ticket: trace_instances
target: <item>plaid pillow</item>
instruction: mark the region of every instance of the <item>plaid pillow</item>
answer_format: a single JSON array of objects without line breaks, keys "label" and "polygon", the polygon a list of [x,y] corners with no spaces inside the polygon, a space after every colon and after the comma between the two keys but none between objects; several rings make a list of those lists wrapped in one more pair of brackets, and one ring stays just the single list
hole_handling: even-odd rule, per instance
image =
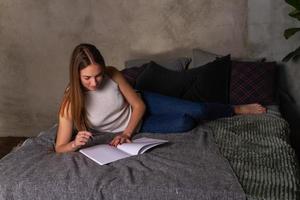
[{"label": "plaid pillow", "polygon": [[231,75],[230,88],[230,103],[234,105],[246,104],[253,103],[260,103],[266,105],[274,103],[275,91],[274,83],[275,79],[275,70],[276,62],[252,62],[232,61]]}]

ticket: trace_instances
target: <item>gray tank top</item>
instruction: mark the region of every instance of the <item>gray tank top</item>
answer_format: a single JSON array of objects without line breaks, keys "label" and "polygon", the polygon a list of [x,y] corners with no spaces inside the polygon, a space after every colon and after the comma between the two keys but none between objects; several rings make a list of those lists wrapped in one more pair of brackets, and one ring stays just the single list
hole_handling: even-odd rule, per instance
[{"label": "gray tank top", "polygon": [[112,80],[109,76],[105,75],[103,81],[98,89],[94,91],[88,91],[84,94],[86,94],[86,99],[85,103],[87,114],[88,119],[90,122],[92,127],[91,128],[100,132],[110,132],[115,133],[124,131],[128,124],[132,113],[132,109],[131,107],[122,94],[119,88],[117,83]]}]

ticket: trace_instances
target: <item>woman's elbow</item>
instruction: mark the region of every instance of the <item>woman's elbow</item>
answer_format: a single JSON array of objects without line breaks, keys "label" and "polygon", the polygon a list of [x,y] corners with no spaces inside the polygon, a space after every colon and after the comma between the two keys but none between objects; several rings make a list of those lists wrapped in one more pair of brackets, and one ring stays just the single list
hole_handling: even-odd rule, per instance
[{"label": "woman's elbow", "polygon": [[55,145],[54,149],[56,153],[63,153],[61,146],[57,145]]},{"label": "woman's elbow", "polygon": [[141,113],[142,116],[145,112],[146,108],[146,106],[143,101],[141,101],[137,103],[133,106],[133,110],[138,111],[136,112]]},{"label": "woman's elbow", "polygon": [[139,106],[140,108],[141,113],[144,114],[146,110],[146,106],[144,102],[142,101]]},{"label": "woman's elbow", "polygon": [[60,153],[60,148],[59,147],[55,145],[54,148],[54,149],[56,153]]}]

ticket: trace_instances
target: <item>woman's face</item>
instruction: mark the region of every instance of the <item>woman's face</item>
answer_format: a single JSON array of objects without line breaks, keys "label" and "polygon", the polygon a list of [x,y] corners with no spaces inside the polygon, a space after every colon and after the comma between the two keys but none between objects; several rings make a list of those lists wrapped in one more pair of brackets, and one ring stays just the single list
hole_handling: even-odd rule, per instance
[{"label": "woman's face", "polygon": [[91,91],[96,90],[100,85],[102,81],[104,73],[104,67],[96,63],[92,64],[91,64],[84,68],[85,69],[80,70],[80,79],[81,83],[86,90]]}]

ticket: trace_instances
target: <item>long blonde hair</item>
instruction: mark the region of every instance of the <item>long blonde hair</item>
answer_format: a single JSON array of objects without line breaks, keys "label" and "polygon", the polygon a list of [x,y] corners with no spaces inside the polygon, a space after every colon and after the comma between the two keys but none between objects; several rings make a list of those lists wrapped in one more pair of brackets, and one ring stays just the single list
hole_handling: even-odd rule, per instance
[{"label": "long blonde hair", "polygon": [[89,65],[95,62],[101,66],[105,68],[105,62],[103,57],[98,49],[94,45],[83,43],[76,46],[72,53],[70,62],[69,71],[69,82],[66,88],[59,111],[58,115],[63,117],[70,112],[73,122],[73,124],[78,131],[86,130],[90,127],[90,123],[87,118],[87,115],[85,107],[85,100],[84,89],[81,83],[80,78],[80,70],[84,69]]}]

